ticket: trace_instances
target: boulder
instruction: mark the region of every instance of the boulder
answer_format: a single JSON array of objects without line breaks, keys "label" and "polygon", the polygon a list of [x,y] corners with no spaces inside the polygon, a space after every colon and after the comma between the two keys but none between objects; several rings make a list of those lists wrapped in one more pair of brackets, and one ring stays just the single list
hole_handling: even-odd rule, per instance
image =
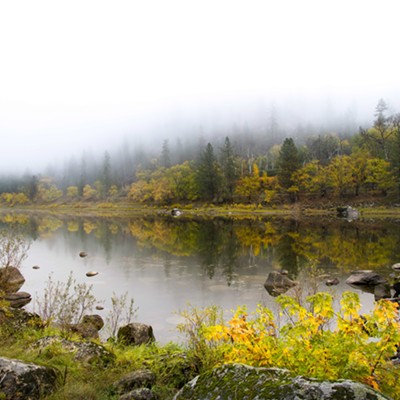
[{"label": "boulder", "polygon": [[358,210],[353,208],[350,206],[340,206],[342,207],[337,207],[337,216],[343,218],[345,218],[350,221],[353,220],[358,219],[359,217],[359,212]]},{"label": "boulder", "polygon": [[10,331],[14,333],[18,331],[27,327],[35,327],[40,329],[43,328],[43,322],[39,315],[32,313],[28,312],[24,309],[10,308],[0,308],[0,324],[7,327]]},{"label": "boulder", "polygon": [[388,283],[386,279],[386,278],[375,272],[371,271],[357,271],[359,272],[354,272],[347,278],[346,283],[350,285],[373,286],[375,286],[381,284],[386,284]]},{"label": "boulder", "polygon": [[157,400],[159,397],[149,389],[147,388],[140,388],[138,389],[134,389],[134,390],[119,397],[119,400]]},{"label": "boulder", "polygon": [[84,251],[81,251],[79,254],[80,257],[82,258],[87,257],[88,254]]},{"label": "boulder", "polygon": [[391,288],[389,284],[387,283],[385,284],[379,284],[374,287],[374,295],[375,301],[377,301],[383,299],[387,299],[391,298]]},{"label": "boulder", "polygon": [[57,375],[56,371],[51,368],[36,365],[31,363],[27,363],[17,360],[0,357],[0,391],[2,399],[11,400],[37,400],[50,394],[56,389]]},{"label": "boulder", "polygon": [[152,326],[140,323],[131,323],[120,328],[119,329],[117,335],[118,341],[123,343],[126,345],[137,345],[146,344],[156,341],[154,336]]},{"label": "boulder", "polygon": [[395,271],[400,271],[400,263],[395,263],[397,264],[393,264],[391,268]]},{"label": "boulder", "polygon": [[292,287],[296,286],[297,283],[289,278],[286,274],[282,274],[281,272],[273,271],[269,273],[269,274],[264,284],[264,287],[271,296],[277,296],[284,293]]},{"label": "boulder", "polygon": [[67,353],[74,353],[74,359],[78,361],[85,362],[91,364],[95,363],[107,365],[115,361],[115,355],[109,351],[102,345],[91,342],[78,342],[72,341],[56,336],[49,336],[38,340],[35,344],[32,345],[31,350],[37,350],[41,351],[50,346],[58,346]]},{"label": "boulder", "polygon": [[222,400],[234,399],[261,400],[291,400],[295,399],[310,400],[330,400],[355,399],[386,400],[391,399],[363,384],[349,380],[325,381],[300,377],[291,377],[289,371],[276,368],[256,368],[241,364],[227,364],[198,376],[188,383],[175,395],[174,400],[194,399],[199,400],[217,399]]},{"label": "boulder", "polygon": [[87,324],[92,324],[98,331],[102,329],[104,326],[104,322],[103,318],[99,315],[98,314],[95,314],[91,315],[87,315],[83,316],[82,321],[82,323]]},{"label": "boulder", "polygon": [[325,283],[327,287],[328,286],[338,285],[340,282],[338,278],[333,278],[331,279],[327,279]]},{"label": "boulder", "polygon": [[21,308],[30,302],[32,299],[30,294],[26,292],[17,292],[15,293],[5,294],[4,298],[10,305],[10,307],[15,308]]},{"label": "boulder", "polygon": [[155,374],[151,371],[147,369],[138,370],[126,375],[113,385],[115,391],[120,394],[126,393],[131,391],[135,389],[146,388],[151,388],[154,384],[156,380]]},{"label": "boulder", "polygon": [[21,273],[18,268],[10,266],[8,267],[4,267],[0,268],[0,289],[6,293],[11,293],[16,292],[24,285],[25,279]]}]

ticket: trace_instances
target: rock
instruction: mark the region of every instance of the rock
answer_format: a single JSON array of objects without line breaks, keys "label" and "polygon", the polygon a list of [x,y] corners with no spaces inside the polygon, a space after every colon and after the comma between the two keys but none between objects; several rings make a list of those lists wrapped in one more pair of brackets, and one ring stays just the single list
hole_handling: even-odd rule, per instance
[{"label": "rock", "polygon": [[155,374],[151,371],[147,369],[138,370],[126,375],[113,385],[116,392],[120,394],[129,392],[134,389],[145,388],[151,388],[154,384],[156,380]]},{"label": "rock", "polygon": [[104,322],[103,318],[99,315],[98,314],[94,314],[92,315],[85,315],[82,319],[82,323],[87,324],[92,324],[98,331],[102,329],[104,326]]},{"label": "rock", "polygon": [[386,279],[386,278],[375,272],[368,272],[360,271],[355,273],[354,273],[350,276],[347,278],[346,283],[350,285],[356,285],[373,286],[381,284],[386,284],[388,283]]},{"label": "rock", "polygon": [[12,293],[4,295],[4,299],[9,302],[11,308],[21,308],[30,302],[32,299],[30,294],[26,292],[15,292],[17,293]]},{"label": "rock", "polygon": [[329,286],[338,285],[340,282],[338,278],[332,278],[334,279],[329,279],[325,281],[326,286]]},{"label": "rock", "polygon": [[41,351],[49,346],[53,346],[54,345],[59,346],[67,353],[74,353],[74,359],[78,361],[85,362],[90,364],[99,363],[103,365],[107,365],[114,362],[115,358],[115,355],[109,351],[102,345],[91,342],[78,342],[67,340],[58,336],[48,336],[37,341],[31,348],[32,350],[37,349]]},{"label": "rock", "polygon": [[23,329],[27,327],[35,327],[40,329],[43,328],[43,322],[39,315],[32,313],[28,312],[24,309],[10,308],[0,309],[0,324],[8,326],[11,331],[16,332]]},{"label": "rock", "polygon": [[37,265],[36,265],[31,268],[35,270],[37,270],[41,268]]},{"label": "rock", "polygon": [[104,307],[100,305],[98,305],[94,308],[97,310],[100,310],[98,311],[104,310]]},{"label": "rock", "polygon": [[182,215],[182,211],[181,210],[177,208],[173,208],[171,212],[171,215],[175,217],[178,217]]},{"label": "rock", "polygon": [[345,206],[343,207],[337,207],[337,216],[343,218],[345,218],[350,221],[353,220],[360,218],[359,217],[359,211],[349,206]]},{"label": "rock", "polygon": [[297,284],[285,275],[280,272],[274,271],[270,272],[264,284],[264,287],[271,296],[277,296],[286,292],[286,291]]},{"label": "rock", "polygon": [[72,324],[67,327],[70,331],[75,333],[85,339],[99,339],[99,334],[97,328],[93,325],[89,323],[85,324],[86,323],[80,323],[76,324]]},{"label": "rock", "polygon": [[395,292],[393,296],[395,298],[396,298],[400,297],[400,282],[397,282],[393,285],[393,290],[394,288]]},{"label": "rock", "polygon": [[0,357],[0,393],[2,394],[1,398],[8,400],[37,400],[50,394],[56,389],[57,375],[56,371],[52,368],[40,366],[30,363],[25,363],[21,361]]},{"label": "rock", "polygon": [[123,343],[126,345],[137,345],[146,344],[156,341],[154,336],[152,326],[140,323],[131,323],[120,328],[119,329],[117,335],[118,341]]},{"label": "rock", "polygon": [[134,389],[134,390],[119,397],[119,400],[157,400],[159,397],[150,390],[151,389],[145,388],[142,388],[138,389]]},{"label": "rock", "polygon": [[7,293],[11,293],[16,292],[24,285],[25,279],[21,273],[18,268],[9,266],[11,267],[6,267],[0,268],[0,290],[1,290]]},{"label": "rock", "polygon": [[183,387],[175,396],[173,400],[183,400],[188,399],[204,400],[215,399],[226,400],[230,399],[285,400],[301,399],[306,400],[333,400],[354,399],[389,400],[390,398],[363,384],[349,380],[325,381],[300,377],[291,377],[289,371],[276,368],[256,368],[241,364],[227,364],[198,376]]},{"label": "rock", "polygon": [[82,318],[82,322],[75,324],[69,326],[69,329],[73,332],[77,333],[83,338],[89,338],[98,339],[99,335],[98,331],[102,329],[104,325],[104,319],[99,315],[87,315]]},{"label": "rock", "polygon": [[378,300],[391,298],[392,295],[391,294],[390,286],[387,282],[386,284],[379,284],[374,287],[374,295],[375,301],[379,301]]},{"label": "rock", "polygon": [[400,271],[400,263],[397,263],[393,265],[392,266],[391,268],[396,271]]},{"label": "rock", "polygon": [[83,251],[79,253],[79,256],[82,258],[87,257],[88,254],[85,252]]},{"label": "rock", "polygon": [[98,275],[98,272],[94,271],[90,271],[86,273],[87,278],[88,277],[92,277]]}]

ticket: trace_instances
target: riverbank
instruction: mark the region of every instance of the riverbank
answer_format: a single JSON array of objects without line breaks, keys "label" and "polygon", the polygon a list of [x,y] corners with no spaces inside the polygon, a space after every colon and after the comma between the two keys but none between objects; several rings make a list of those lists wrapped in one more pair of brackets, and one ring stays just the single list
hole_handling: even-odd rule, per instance
[{"label": "riverbank", "polygon": [[148,205],[122,201],[120,202],[84,202],[68,203],[62,202],[47,204],[35,204],[11,207],[0,206],[0,212],[14,212],[43,213],[76,216],[127,217],[159,215],[169,215],[173,208],[179,208],[186,217],[223,217],[230,218],[241,217],[248,218],[264,216],[283,216],[300,218],[304,216],[314,216],[337,217],[337,207],[345,205],[351,206],[359,211],[360,218],[373,218],[377,219],[392,218],[400,218],[400,207],[396,204],[376,204],[371,202],[361,201],[344,202],[340,201],[334,202],[300,202],[289,205],[268,207],[260,205],[228,204],[221,205],[207,204],[194,204],[164,206]]}]

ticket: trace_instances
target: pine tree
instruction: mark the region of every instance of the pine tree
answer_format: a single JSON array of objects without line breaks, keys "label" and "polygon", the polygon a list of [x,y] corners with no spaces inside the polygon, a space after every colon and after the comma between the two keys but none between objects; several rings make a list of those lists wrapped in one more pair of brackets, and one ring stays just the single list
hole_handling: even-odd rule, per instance
[{"label": "pine tree", "polygon": [[292,138],[287,138],[283,143],[281,149],[279,153],[279,157],[277,161],[278,170],[277,171],[277,175],[279,183],[284,189],[289,189],[294,183],[292,176],[294,172],[300,168],[300,162],[298,150]]},{"label": "pine tree", "polygon": [[197,181],[201,197],[204,199],[213,201],[217,197],[219,192],[220,178],[220,169],[215,156],[213,147],[209,142],[204,151],[200,154],[200,158],[199,163],[197,174]]},{"label": "pine tree", "polygon": [[238,176],[237,171],[236,162],[234,153],[234,149],[230,142],[229,137],[227,136],[224,143],[223,147],[221,148],[220,159],[222,169],[223,177],[223,184],[222,184],[226,197],[228,201],[232,201],[235,187],[235,183]]}]

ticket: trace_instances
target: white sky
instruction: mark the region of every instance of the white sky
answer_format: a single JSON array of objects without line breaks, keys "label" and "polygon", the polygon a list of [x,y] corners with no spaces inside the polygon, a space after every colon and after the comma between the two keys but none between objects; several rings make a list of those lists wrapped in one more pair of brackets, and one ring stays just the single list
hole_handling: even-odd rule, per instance
[{"label": "white sky", "polygon": [[154,123],[162,127],[162,120],[190,106],[192,111],[204,104],[221,104],[243,98],[268,98],[314,96],[325,94],[350,102],[369,98],[374,106],[381,97],[400,106],[398,95],[400,87],[399,19],[400,3],[396,0],[363,1],[353,0],[266,0],[262,1],[192,0],[89,1],[81,0],[18,1],[0,0],[0,173],[10,168],[33,169],[72,153],[79,154],[87,148],[101,148],[126,136],[142,135],[145,127]]}]

